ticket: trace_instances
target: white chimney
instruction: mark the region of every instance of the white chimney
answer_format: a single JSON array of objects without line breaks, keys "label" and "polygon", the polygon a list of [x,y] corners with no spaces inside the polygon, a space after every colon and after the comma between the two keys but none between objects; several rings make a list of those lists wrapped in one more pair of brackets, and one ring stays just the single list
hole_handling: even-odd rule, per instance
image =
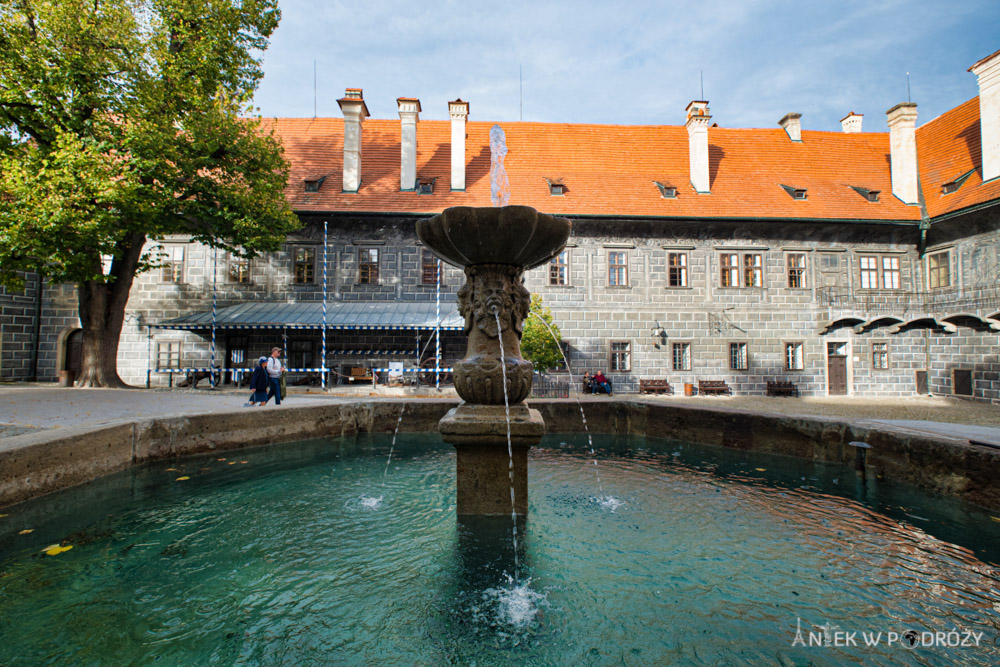
[{"label": "white chimney", "polygon": [[709,172],[708,129],[711,117],[707,101],[692,101],[686,109],[687,118],[686,125],[689,136],[690,182],[697,193],[710,193]]},{"label": "white chimney", "polygon": [[417,144],[416,128],[421,108],[419,99],[413,98],[397,98],[398,112],[401,120],[400,165],[400,191],[413,191],[416,187],[416,166]]},{"label": "white chimney", "polygon": [[844,133],[862,133],[862,126],[863,114],[857,114],[852,111],[841,120],[842,128]]},{"label": "white chimney", "polygon": [[978,77],[980,114],[982,177],[983,182],[1000,177],[1000,50],[973,65],[969,70]]},{"label": "white chimney", "polygon": [[791,141],[796,142],[801,142],[801,118],[802,114],[798,113],[788,113],[778,122],[779,126],[786,131]]},{"label": "white chimney", "polygon": [[451,122],[451,191],[464,191],[466,187],[466,123],[469,111],[469,104],[459,99],[448,103]]},{"label": "white chimney", "polygon": [[344,192],[358,192],[361,180],[362,154],[362,128],[363,120],[370,115],[363,99],[362,89],[348,88],[345,93],[345,97],[337,101],[344,115],[344,149],[343,182],[342,188]]},{"label": "white chimney", "polygon": [[918,188],[917,156],[915,130],[917,115],[917,105],[913,103],[900,103],[886,112],[890,135],[890,168],[893,195],[907,204],[918,204]]}]

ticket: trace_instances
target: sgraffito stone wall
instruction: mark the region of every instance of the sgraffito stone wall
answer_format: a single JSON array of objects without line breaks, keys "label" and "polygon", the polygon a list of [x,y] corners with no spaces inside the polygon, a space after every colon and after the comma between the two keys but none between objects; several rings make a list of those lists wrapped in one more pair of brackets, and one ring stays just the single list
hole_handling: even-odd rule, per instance
[{"label": "sgraffito stone wall", "polygon": [[[972,399],[1000,401],[1000,335],[982,319],[1000,315],[1000,214],[987,210],[933,225],[927,233],[925,254],[919,253],[921,233],[916,224],[868,224],[856,222],[575,218],[567,253],[567,285],[551,284],[548,265],[525,273],[527,289],[542,296],[561,331],[575,375],[602,369],[618,391],[636,391],[641,377],[667,379],[677,391],[700,380],[725,380],[736,393],[764,393],[768,380],[794,381],[802,395],[826,395],[830,390],[828,355],[834,347],[846,359],[846,394],[861,396],[907,396],[918,392],[917,374],[926,373],[928,392],[954,394],[955,371],[971,373]],[[118,366],[125,381],[142,386],[156,364],[157,343],[180,341],[184,367],[206,367],[211,357],[209,335],[166,330],[149,326],[178,316],[211,310],[213,277],[220,308],[245,301],[314,302],[322,300],[322,217],[303,217],[304,226],[281,250],[250,260],[248,283],[231,282],[229,257],[183,239],[163,239],[162,246],[183,248],[182,281],[166,282],[158,269],[136,278],[122,334]],[[435,285],[422,283],[423,247],[414,234],[415,215],[327,215],[328,224],[328,297],[331,303],[434,301]],[[54,381],[62,359],[60,344],[76,324],[74,289],[56,286],[45,289],[38,377]],[[416,348],[412,332],[329,332],[327,347]],[[874,309],[861,282],[861,257],[898,260],[898,288],[879,294]],[[217,332],[216,364],[223,367],[235,338],[247,338],[247,359],[268,353],[272,345],[283,345],[279,332],[227,332]],[[723,256],[760,256],[759,284],[749,287],[722,287]],[[950,283],[945,289],[928,289],[928,255],[948,252]],[[315,259],[311,283],[296,284],[293,258],[298,248],[312,249]],[[461,270],[445,264],[441,300],[450,305],[464,280]],[[361,284],[359,262],[362,249],[378,253],[378,284]],[[668,262],[671,253],[685,255],[686,284],[672,287]],[[609,253],[624,253],[627,276],[610,285]],[[465,352],[461,336],[445,335],[443,360],[457,360]],[[788,268],[791,255],[805,257],[801,285],[789,287]],[[802,369],[786,369],[786,344],[802,343]],[[387,363],[399,357],[366,359],[330,358],[331,367]],[[312,344],[312,359],[319,361],[319,333],[289,332],[289,339]],[[612,345],[627,348],[627,370],[612,370]],[[674,344],[688,345],[688,367],[675,368]],[[731,345],[745,345],[746,368],[733,368]],[[888,367],[874,368],[874,345],[886,344]],[[167,376],[153,372],[150,384],[167,385]],[[924,322],[899,329],[900,321],[925,318]],[[4,350],[4,361],[24,353]],[[740,265],[736,279],[743,282],[745,267]]]}]

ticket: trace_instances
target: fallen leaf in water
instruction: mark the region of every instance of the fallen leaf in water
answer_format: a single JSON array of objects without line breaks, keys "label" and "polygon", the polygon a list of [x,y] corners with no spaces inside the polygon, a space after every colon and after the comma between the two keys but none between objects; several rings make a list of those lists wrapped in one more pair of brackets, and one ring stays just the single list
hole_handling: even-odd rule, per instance
[{"label": "fallen leaf in water", "polygon": [[34,532],[34,529],[24,529],[19,532],[19,535],[25,535]]},{"label": "fallen leaf in water", "polygon": [[0,518],[3,518],[9,516],[8,514],[0,514]]},{"label": "fallen leaf in water", "polygon": [[183,476],[176,478],[175,482],[176,481],[181,481],[188,480],[191,478],[188,476]]},{"label": "fallen leaf in water", "polygon": [[991,519],[996,522],[1000,522],[1000,517],[991,516]]},{"label": "fallen leaf in water", "polygon": [[242,464],[247,464],[248,462],[247,460],[243,460],[239,462]]},{"label": "fallen leaf in water", "polygon": [[167,468],[166,471],[170,471],[175,472],[179,471],[179,469],[173,468]]},{"label": "fallen leaf in water", "polygon": [[217,458],[216,460],[220,462],[226,461],[228,459],[224,458]]},{"label": "fallen leaf in water", "polygon": [[64,552],[72,549],[74,547],[71,545],[63,546],[56,544],[57,545],[52,545],[42,550],[46,555],[54,556]]},{"label": "fallen leaf in water", "polygon": [[230,462],[228,462],[228,465],[236,465],[236,462],[234,461]]},{"label": "fallen leaf in water", "polygon": [[766,471],[766,468],[755,468],[756,471],[762,472]]}]

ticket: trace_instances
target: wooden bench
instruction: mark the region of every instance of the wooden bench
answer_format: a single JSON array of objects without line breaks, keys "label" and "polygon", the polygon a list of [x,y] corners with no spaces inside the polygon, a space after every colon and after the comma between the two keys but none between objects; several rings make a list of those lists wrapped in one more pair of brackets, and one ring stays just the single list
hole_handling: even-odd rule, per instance
[{"label": "wooden bench", "polygon": [[362,382],[371,382],[373,378],[371,370],[363,367],[351,367],[350,372],[349,383]]},{"label": "wooden bench", "polygon": [[666,379],[639,379],[639,390],[640,394],[650,393],[657,394],[668,394],[672,395],[674,393],[672,388]]},{"label": "wooden bench", "polygon": [[768,396],[799,396],[797,385],[791,382],[783,381],[768,381],[766,392]]},{"label": "wooden bench", "polygon": [[699,394],[712,395],[732,394],[732,390],[724,381],[704,380],[699,380],[698,385],[698,390]]}]

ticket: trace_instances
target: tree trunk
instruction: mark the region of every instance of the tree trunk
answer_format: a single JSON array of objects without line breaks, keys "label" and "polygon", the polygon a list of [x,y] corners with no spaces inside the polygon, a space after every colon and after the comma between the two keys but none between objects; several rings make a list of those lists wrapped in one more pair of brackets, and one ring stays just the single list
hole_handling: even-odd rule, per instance
[{"label": "tree trunk", "polygon": [[117,370],[117,355],[120,336],[129,295],[146,237],[141,233],[132,233],[118,243],[116,255],[113,261],[108,282],[86,281],[77,285],[79,314],[82,330],[82,355],[80,377],[75,385],[79,387],[98,387],[125,388],[129,386],[119,377]]}]

